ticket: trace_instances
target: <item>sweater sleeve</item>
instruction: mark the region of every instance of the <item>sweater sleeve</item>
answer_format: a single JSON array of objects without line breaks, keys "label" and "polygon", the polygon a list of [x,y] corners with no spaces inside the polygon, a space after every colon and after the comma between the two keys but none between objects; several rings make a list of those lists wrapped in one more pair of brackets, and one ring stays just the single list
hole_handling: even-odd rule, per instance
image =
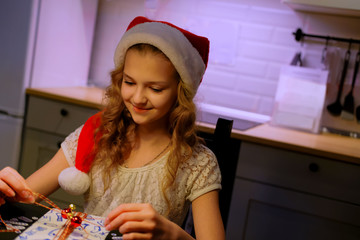
[{"label": "sweater sleeve", "polygon": [[70,166],[71,167],[75,166],[76,150],[77,152],[78,139],[83,126],[83,125],[67,136],[63,142],[62,141],[61,147],[68,162]]},{"label": "sweater sleeve", "polygon": [[192,164],[191,169],[191,173],[188,179],[188,183],[187,185],[191,188],[187,191],[189,192],[188,199],[190,201],[192,201],[204,194],[214,190],[221,190],[221,175],[218,163],[216,158],[212,151],[205,147],[206,146],[201,146],[198,151],[194,156],[194,162],[197,164]]}]

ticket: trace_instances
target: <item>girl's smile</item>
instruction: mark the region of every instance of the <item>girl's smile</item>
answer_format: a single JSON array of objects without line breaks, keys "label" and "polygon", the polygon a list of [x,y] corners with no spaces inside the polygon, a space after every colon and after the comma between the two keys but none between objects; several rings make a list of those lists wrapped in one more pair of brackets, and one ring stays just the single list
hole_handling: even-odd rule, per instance
[{"label": "girl's smile", "polygon": [[135,112],[140,114],[145,113],[146,113],[152,109],[148,108],[150,109],[145,108],[137,107],[133,105],[133,108]]}]

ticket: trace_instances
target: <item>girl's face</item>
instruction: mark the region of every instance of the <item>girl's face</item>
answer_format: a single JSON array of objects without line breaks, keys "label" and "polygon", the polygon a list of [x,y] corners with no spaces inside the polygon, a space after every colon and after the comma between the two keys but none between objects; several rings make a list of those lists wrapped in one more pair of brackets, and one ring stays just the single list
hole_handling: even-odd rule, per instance
[{"label": "girl's face", "polygon": [[166,127],[167,125],[168,113],[173,106],[177,98],[177,89],[178,81],[176,78],[176,71],[171,62],[162,55],[149,52],[141,53],[139,51],[130,49],[127,53],[125,59],[124,69],[121,92],[125,105],[129,111],[135,123],[146,126],[146,125],[154,127],[157,126]]}]

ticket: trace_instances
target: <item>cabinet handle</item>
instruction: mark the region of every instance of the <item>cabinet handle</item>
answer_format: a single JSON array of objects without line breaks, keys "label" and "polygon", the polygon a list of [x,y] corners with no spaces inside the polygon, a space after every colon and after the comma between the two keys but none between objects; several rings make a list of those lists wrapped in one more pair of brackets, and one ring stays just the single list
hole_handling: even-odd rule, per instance
[{"label": "cabinet handle", "polygon": [[62,108],[60,111],[61,116],[66,117],[68,114],[69,113],[68,110]]},{"label": "cabinet handle", "polygon": [[318,172],[319,170],[319,165],[315,163],[310,163],[308,167],[311,172]]}]

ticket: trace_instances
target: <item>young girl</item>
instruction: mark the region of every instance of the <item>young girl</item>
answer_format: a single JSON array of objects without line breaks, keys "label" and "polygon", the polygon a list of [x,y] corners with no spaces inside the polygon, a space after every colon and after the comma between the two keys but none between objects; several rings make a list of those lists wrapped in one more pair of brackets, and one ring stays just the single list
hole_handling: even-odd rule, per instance
[{"label": "young girl", "polygon": [[117,47],[114,55],[115,67],[111,74],[111,84],[106,91],[106,106],[104,110],[89,119],[85,124],[68,136],[62,144],[61,148],[51,161],[25,180],[14,169],[6,168],[0,172],[0,189],[2,193],[17,200],[31,203],[36,200],[31,192],[49,195],[60,186],[71,194],[85,194],[85,213],[106,217],[105,225],[108,230],[118,229],[123,235],[123,239],[193,239],[180,226],[183,222],[191,203],[197,239],[224,239],[225,235],[218,204],[218,192],[221,180],[219,168],[214,154],[199,141],[195,131],[195,107],[193,100],[206,68],[208,57],[209,43],[207,39],[193,34],[169,23],[153,21],[142,17],[137,17],[132,21]]}]

